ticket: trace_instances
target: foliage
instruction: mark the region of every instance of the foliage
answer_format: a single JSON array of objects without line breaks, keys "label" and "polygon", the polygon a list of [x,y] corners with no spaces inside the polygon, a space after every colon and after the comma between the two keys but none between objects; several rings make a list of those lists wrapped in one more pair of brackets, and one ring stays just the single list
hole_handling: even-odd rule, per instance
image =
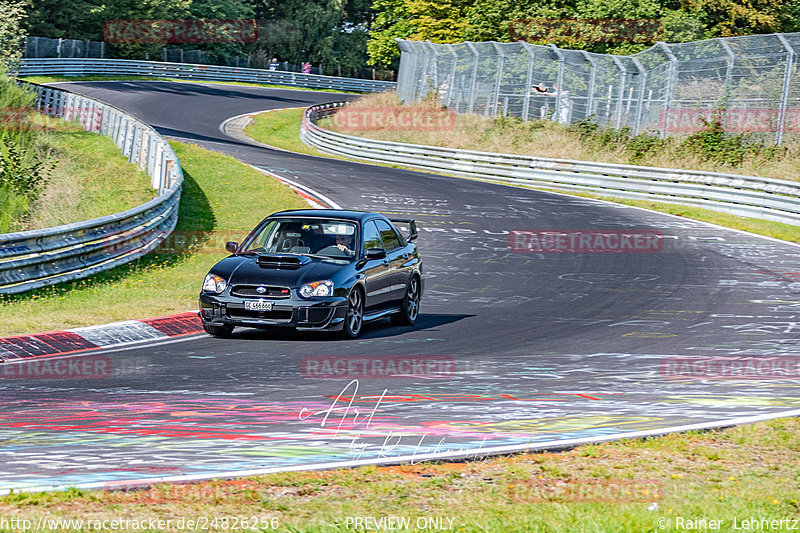
[{"label": "foliage", "polygon": [[569,129],[577,133],[582,141],[591,147],[602,150],[623,150],[627,155],[629,163],[635,164],[670,147],[681,157],[690,158],[694,157],[702,161],[708,161],[733,168],[740,166],[747,159],[758,159],[764,161],[775,161],[786,155],[787,148],[774,145],[767,145],[750,139],[747,134],[732,135],[725,132],[721,121],[718,117],[709,121],[703,120],[703,129],[678,141],[674,139],[661,139],[654,135],[645,133],[634,136],[627,127],[618,130],[611,128],[601,129],[591,120],[585,120],[569,126]]},{"label": "foliage", "polygon": [[0,141],[0,187],[7,187],[10,192],[25,197],[30,200],[36,197],[46,179],[46,173],[45,162],[38,159],[30,160],[21,149],[19,145],[13,138],[3,137]]},{"label": "foliage", "polygon": [[38,154],[38,137],[36,132],[26,126],[24,121],[15,120],[15,117],[23,116],[28,109],[32,110],[33,94],[19,86],[0,69],[0,107],[11,119],[7,119],[0,126],[0,233],[7,232],[12,223],[24,215],[40,191],[47,178],[47,172],[52,167],[52,163]]},{"label": "foliage", "polygon": [[614,150],[621,149],[627,154],[628,162],[632,164],[638,163],[665,148],[671,143],[671,139],[661,139],[653,135],[646,133],[633,136],[628,126],[618,130],[613,128],[601,129],[592,119],[581,121],[568,128],[577,133],[582,141],[598,149],[610,149]]},{"label": "foliage", "polygon": [[306,61],[327,66],[326,70],[335,65],[340,66],[344,72],[353,68],[363,67],[366,61],[366,44],[370,13],[368,0],[264,0],[253,3],[256,19],[265,21],[266,28],[272,27],[272,31],[259,31],[259,42],[253,46],[253,51],[264,52],[269,59],[273,57],[298,65]]},{"label": "foliage", "polygon": [[[543,0],[516,1],[512,0],[453,0],[443,3],[436,3],[425,0],[373,0],[372,8],[378,12],[368,46],[370,62],[375,65],[389,65],[399,57],[399,51],[394,43],[394,38],[450,43],[467,40],[509,42],[520,39],[536,44],[549,44],[601,53],[629,54],[647,48],[659,41],[684,42],[714,37],[797,31],[800,27],[800,4],[794,0],[697,0],[690,2],[674,0],[569,0],[562,2]],[[591,21],[634,19],[654,22],[656,26],[647,26],[648,31],[640,31],[620,42],[609,33],[614,31]],[[436,31],[442,26],[448,31]]]},{"label": "foliage", "polygon": [[0,69],[15,70],[17,63],[21,57],[20,48],[21,42],[25,35],[23,27],[23,23],[26,17],[25,6],[24,2],[17,0],[0,0],[0,42]]},{"label": "foliage", "polygon": [[786,148],[774,145],[767,146],[762,143],[749,140],[747,134],[732,135],[725,132],[721,120],[717,117],[709,121],[703,120],[704,128],[684,139],[679,147],[685,151],[696,156],[705,161],[713,161],[725,165],[734,167],[742,164],[745,159],[756,157],[766,160],[775,160],[786,154]]}]

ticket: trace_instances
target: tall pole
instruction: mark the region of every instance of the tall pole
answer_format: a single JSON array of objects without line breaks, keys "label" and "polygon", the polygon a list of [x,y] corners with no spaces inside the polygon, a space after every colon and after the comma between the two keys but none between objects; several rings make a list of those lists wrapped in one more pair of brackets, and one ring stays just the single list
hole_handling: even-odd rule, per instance
[{"label": "tall pole", "polygon": [[660,131],[660,136],[662,139],[666,137],[667,122],[668,116],[672,102],[675,84],[675,79],[677,71],[677,58],[667,44],[660,40],[657,44],[661,50],[666,56],[669,62],[667,74],[663,115],[662,127]]},{"label": "tall pole", "polygon": [[551,50],[555,53],[558,58],[559,64],[557,79],[558,90],[556,94],[555,111],[553,115],[553,121],[558,123],[561,106],[562,96],[564,91],[563,84],[563,75],[565,59],[564,53],[554,44],[549,44]]},{"label": "tall pole", "polygon": [[[493,102],[492,100],[493,111],[492,115],[496,118],[499,105],[500,91],[500,87],[502,79],[502,74],[504,66],[504,61],[505,57],[501,46],[496,42],[492,42],[493,46],[497,52],[499,57],[498,66],[494,87]],[[488,115],[489,106],[487,104],[486,113]]]},{"label": "tall pole", "polygon": [[776,137],[776,144],[781,146],[783,138],[783,131],[785,127],[785,118],[789,94],[789,86],[791,79],[791,73],[793,66],[795,53],[793,48],[788,42],[783,35],[777,34],[776,35],[783,45],[787,52],[786,59],[786,66],[784,76],[778,121]]},{"label": "tall pole", "polygon": [[522,47],[526,50],[529,55],[529,59],[527,73],[525,95],[523,106],[522,118],[527,121],[529,119],[530,105],[530,100],[532,95],[533,79],[532,80],[535,57],[535,53],[532,47],[529,43],[523,41],[519,41]]},{"label": "tall pole", "polygon": [[639,93],[637,104],[637,111],[633,131],[634,135],[638,135],[640,128],[643,114],[644,96],[646,88],[647,76],[647,71],[646,71],[637,57],[631,56],[632,61],[639,71],[638,75],[640,76]]},{"label": "tall pole", "polygon": [[583,51],[582,54],[590,66],[590,76],[587,97],[587,106],[586,115],[584,118],[588,118],[593,114],[592,109],[594,101],[594,92],[596,76],[596,63],[589,52]]},{"label": "tall pole", "polygon": [[472,82],[470,91],[468,108],[468,112],[472,113],[474,109],[475,97],[477,86],[477,75],[480,56],[478,51],[474,44],[470,42],[466,43],[474,55],[474,64],[472,76]]},{"label": "tall pole", "polygon": [[625,79],[628,71],[618,56],[612,55],[611,57],[617,66],[620,72],[618,96],[618,100],[616,110],[615,128],[620,130],[621,126],[623,101],[624,99]]}]

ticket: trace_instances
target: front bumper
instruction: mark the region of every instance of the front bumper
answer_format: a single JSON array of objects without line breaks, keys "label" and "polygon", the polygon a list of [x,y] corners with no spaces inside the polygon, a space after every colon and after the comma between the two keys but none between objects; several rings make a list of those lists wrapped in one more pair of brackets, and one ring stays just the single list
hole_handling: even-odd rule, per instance
[{"label": "front bumper", "polygon": [[336,331],[342,329],[347,310],[347,302],[345,298],[334,297],[305,300],[295,297],[283,299],[268,300],[273,302],[273,311],[251,311],[244,308],[244,298],[217,295],[202,293],[199,298],[199,316],[205,325],[227,325],[253,327],[289,327],[307,331]]}]

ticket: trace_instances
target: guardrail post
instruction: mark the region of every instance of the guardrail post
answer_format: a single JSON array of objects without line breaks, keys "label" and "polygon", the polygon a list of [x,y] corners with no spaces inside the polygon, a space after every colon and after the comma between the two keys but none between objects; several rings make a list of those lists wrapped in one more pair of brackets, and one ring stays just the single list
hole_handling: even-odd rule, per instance
[{"label": "guardrail post", "polygon": [[478,51],[473,43],[467,42],[467,45],[473,53],[475,58],[472,76],[472,82],[470,91],[468,108],[468,112],[472,113],[474,109],[475,98],[477,86],[477,75],[479,63],[480,56]]},{"label": "guardrail post", "polygon": [[669,64],[667,75],[667,82],[665,90],[665,99],[664,108],[662,112],[663,119],[661,120],[662,124],[660,131],[660,138],[665,138],[667,133],[667,128],[668,116],[672,102],[677,68],[677,58],[667,44],[660,40],[657,44],[662,51],[667,57]]},{"label": "guardrail post", "polygon": [[111,122],[111,137],[117,146],[121,149],[120,136],[120,118],[116,110],[111,110],[109,113],[109,119]]},{"label": "guardrail post", "polygon": [[140,130],[138,144],[139,142],[139,146],[137,160],[137,165],[140,170],[144,170],[147,166],[147,133],[144,125]]},{"label": "guardrail post", "polygon": [[785,126],[785,119],[788,102],[790,83],[795,54],[793,47],[788,42],[783,35],[777,34],[776,35],[783,45],[786,51],[786,66],[784,74],[783,84],[779,111],[777,131],[775,141],[777,145],[781,145]]},{"label": "guardrail post", "polygon": [[99,116],[100,124],[98,129],[98,133],[106,136],[110,136],[108,132],[109,130],[108,119],[107,106],[100,103],[99,110]]},{"label": "guardrail post", "polygon": [[640,128],[643,114],[644,100],[644,95],[646,87],[647,77],[647,72],[642,65],[638,58],[631,56],[631,59],[638,70],[638,74],[641,78],[640,79],[639,96],[638,96],[636,117],[633,130],[633,134],[638,136]]},{"label": "guardrail post", "polygon": [[164,181],[163,177],[164,173],[163,160],[163,143],[158,141],[154,155],[154,161],[152,178],[153,188],[160,190]]},{"label": "guardrail post", "polygon": [[130,158],[132,149],[133,141],[133,137],[135,125],[131,119],[125,118],[124,121],[125,122],[124,126],[123,153],[126,157]]}]

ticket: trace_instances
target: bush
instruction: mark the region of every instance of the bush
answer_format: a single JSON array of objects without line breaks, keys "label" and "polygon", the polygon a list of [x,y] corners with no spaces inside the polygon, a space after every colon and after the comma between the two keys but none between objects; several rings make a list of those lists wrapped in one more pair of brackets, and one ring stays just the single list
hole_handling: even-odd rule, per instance
[{"label": "bush", "polygon": [[0,186],[12,193],[24,197],[29,200],[35,199],[46,180],[45,162],[34,157],[25,157],[15,140],[9,137],[0,138]]},{"label": "bush", "polygon": [[767,146],[760,142],[752,141],[746,133],[735,135],[727,134],[724,130],[722,123],[718,117],[709,121],[703,120],[704,128],[686,138],[680,145],[679,149],[698,157],[704,161],[713,161],[727,166],[736,167],[742,164],[747,158],[756,157],[768,160],[775,160],[786,154],[786,148],[775,145]]},{"label": "bush", "polygon": [[38,195],[46,181],[49,168],[54,165],[46,159],[39,156],[41,141],[34,128],[28,128],[24,123],[13,120],[28,109],[35,113],[33,107],[34,97],[32,93],[18,85],[0,69],[0,116],[8,116],[12,118],[0,124],[0,233],[7,233],[17,221],[24,217],[33,201]]},{"label": "bush", "polygon": [[571,125],[569,129],[578,134],[582,142],[600,150],[621,150],[626,153],[629,163],[637,163],[646,157],[664,149],[672,142],[647,133],[632,136],[630,128],[624,127],[618,130],[611,128],[602,129],[590,118]]}]

